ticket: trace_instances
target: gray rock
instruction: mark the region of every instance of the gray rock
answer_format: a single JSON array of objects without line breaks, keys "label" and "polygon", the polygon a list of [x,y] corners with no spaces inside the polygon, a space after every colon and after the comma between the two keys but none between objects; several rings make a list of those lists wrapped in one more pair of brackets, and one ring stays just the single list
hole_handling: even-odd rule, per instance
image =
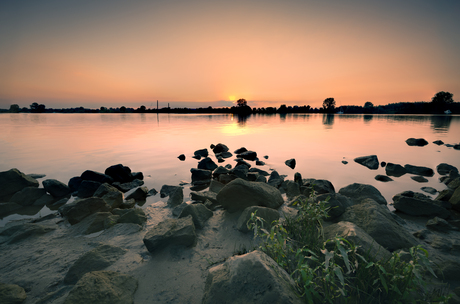
[{"label": "gray rock", "polygon": [[254,213],[264,221],[263,227],[269,231],[271,229],[271,225],[273,221],[279,220],[280,217],[279,212],[273,209],[264,207],[256,206],[245,208],[242,213],[238,219],[236,226],[238,230],[245,233],[250,231],[248,230],[247,223],[251,217],[251,214]]},{"label": "gray rock", "polygon": [[220,157],[223,158],[223,159],[232,157],[234,155],[230,152],[226,151],[219,153],[216,154],[216,157]]},{"label": "gray rock", "polygon": [[428,143],[425,139],[421,138],[410,138],[406,140],[406,143],[410,146],[424,146],[428,144]]},{"label": "gray rock", "polygon": [[264,253],[259,251],[254,251],[244,255],[230,257],[225,263],[212,267],[209,271],[206,281],[204,295],[202,301],[203,304],[226,303],[265,303],[269,304],[280,303],[303,303],[301,299],[295,294],[295,284],[288,274],[274,261]]},{"label": "gray rock", "polygon": [[3,236],[3,242],[10,244],[16,243],[24,240],[32,236],[37,236],[45,234],[56,229],[57,228],[37,224],[33,223],[26,223],[21,225],[17,225],[3,229],[0,233],[0,236]]},{"label": "gray rock", "polygon": [[133,181],[125,183],[115,182],[112,185],[119,190],[124,193],[128,192],[133,189],[137,187],[144,185],[144,181],[139,179],[134,179]]},{"label": "gray rock", "polygon": [[243,210],[248,207],[253,206],[262,206],[276,209],[282,205],[284,201],[279,190],[274,187],[263,183],[246,181],[242,179],[235,179],[226,185],[217,195],[217,202],[230,212],[234,212],[239,210]]},{"label": "gray rock", "polygon": [[453,193],[449,201],[451,204],[453,209],[460,212],[460,187],[458,187]]},{"label": "gray rock", "polygon": [[123,203],[123,194],[121,191],[114,187],[106,183],[104,183],[98,188],[94,194],[95,197],[99,197],[103,198],[106,202],[112,209],[117,208]]},{"label": "gray rock", "polygon": [[85,274],[77,283],[66,298],[63,304],[86,304],[90,303],[107,304],[128,304],[133,303],[134,294],[138,285],[137,279],[131,276],[111,271],[94,271]]},{"label": "gray rock", "polygon": [[57,198],[63,197],[71,193],[71,189],[65,184],[57,180],[53,179],[47,179],[42,182],[43,186],[46,191],[47,192],[54,197]]},{"label": "gray rock", "polygon": [[211,180],[212,176],[212,172],[208,170],[198,169],[192,168],[190,169],[192,176],[191,174],[192,184],[209,184]]},{"label": "gray rock", "polygon": [[402,166],[398,164],[388,163],[386,164],[385,171],[386,175],[390,176],[399,177],[407,173],[407,170]]},{"label": "gray rock", "polygon": [[208,157],[208,151],[205,147],[205,149],[196,150],[194,153],[194,156],[198,159],[200,159],[202,157]]},{"label": "gray rock", "polygon": [[454,179],[447,184],[448,188],[456,190],[454,189],[457,189],[459,186],[460,188],[460,177],[458,177]]},{"label": "gray rock", "polygon": [[128,192],[125,198],[126,200],[133,199],[137,201],[141,201],[146,200],[148,192],[148,188],[144,186],[141,186],[131,190]]},{"label": "gray rock", "polygon": [[339,193],[324,193],[326,194],[321,194],[317,196],[311,201],[316,204],[321,201],[327,201],[327,206],[330,208],[328,212],[329,217],[325,220],[334,220],[344,213],[347,208],[352,206],[353,204],[352,200],[345,196]]},{"label": "gray rock", "polygon": [[82,277],[88,272],[102,270],[106,268],[114,263],[125,254],[128,250],[119,247],[108,245],[100,245],[92,250],[87,252],[77,259],[73,265],[69,269],[64,279],[64,284],[75,284]]},{"label": "gray rock", "polygon": [[[76,202],[68,207],[68,210],[65,210],[64,212],[70,224],[74,225],[82,220],[86,217],[94,213],[99,212],[105,212],[110,211],[110,206],[101,198],[91,197],[89,198],[83,199]],[[62,209],[58,210],[62,213]]]},{"label": "gray rock", "polygon": [[379,181],[386,182],[393,181],[393,179],[385,175],[377,175],[376,174],[375,179]]},{"label": "gray rock", "polygon": [[451,230],[458,230],[447,222],[446,220],[438,217],[435,217],[435,218],[428,220],[426,224],[426,227],[430,229],[439,231],[443,232],[447,232]]},{"label": "gray rock", "polygon": [[212,171],[216,169],[218,167],[211,158],[207,157],[203,159],[198,163],[198,169],[200,169]]},{"label": "gray rock", "polygon": [[97,212],[95,213],[90,215],[83,219],[78,225],[81,228],[78,230],[82,231],[82,234],[86,235],[101,231],[107,228],[105,225],[107,220],[112,214],[109,212]]},{"label": "gray rock", "polygon": [[216,180],[212,180],[209,187],[209,191],[213,192],[217,194],[225,185],[222,183]]},{"label": "gray rock", "polygon": [[437,266],[434,270],[437,275],[445,280],[449,280],[458,281],[458,275],[460,272],[460,262],[459,262],[457,257],[453,257],[455,258],[444,258],[439,262]]},{"label": "gray rock", "polygon": [[25,291],[24,288],[14,284],[8,284],[0,283],[0,303],[5,304],[20,304],[24,302],[27,296]]},{"label": "gray rock", "polygon": [[120,216],[120,218],[116,221],[119,223],[133,223],[142,226],[147,222],[147,217],[142,209],[138,208],[134,208],[136,209],[129,209],[128,212],[127,212]]},{"label": "gray rock", "polygon": [[134,208],[134,207],[136,204],[136,200],[134,199],[127,199],[129,200],[124,200],[120,206],[118,207],[121,209],[129,209]]},{"label": "gray rock", "polygon": [[256,160],[256,165],[259,166],[264,166],[265,164],[266,163],[260,160]]},{"label": "gray rock", "polygon": [[369,198],[373,200],[379,204],[385,205],[387,204],[386,200],[382,195],[379,190],[371,185],[356,183],[354,183],[340,189],[338,193],[339,193],[350,198],[355,204],[359,204],[363,200]]},{"label": "gray rock", "polygon": [[207,200],[209,200],[214,204],[218,203],[217,202],[217,193],[210,191],[202,191],[200,192],[191,192],[191,199],[197,201],[203,202],[203,203]]},{"label": "gray rock", "polygon": [[245,165],[238,165],[234,168],[230,170],[230,174],[235,176],[239,178],[241,178],[245,180],[248,180],[247,173],[248,173],[248,169],[249,167]]},{"label": "gray rock", "polygon": [[44,195],[46,194],[46,193],[45,189],[41,188],[33,187],[26,187],[21,190],[17,192],[11,197],[9,201],[12,203],[16,203],[23,206],[28,206],[33,205],[35,201],[39,199]]},{"label": "gray rock", "polygon": [[276,170],[273,170],[270,174],[270,176],[268,180],[268,184],[276,188],[279,188],[283,182],[284,180],[285,179],[281,176],[279,174]]},{"label": "gray rock", "polygon": [[[46,205],[49,207],[58,206],[59,204],[57,203],[63,199],[57,200],[50,195],[49,194],[45,194],[42,196],[33,203],[34,206],[42,206]],[[68,198],[62,198],[67,201]],[[52,210],[54,210],[53,208]]]},{"label": "gray rock", "polygon": [[178,217],[181,213],[182,211],[188,204],[184,202],[184,203],[181,204],[175,207],[174,208],[172,212],[173,215]]},{"label": "gray rock", "polygon": [[349,222],[342,221],[335,224],[330,225],[324,228],[323,232],[325,240],[332,239],[337,236],[342,237],[353,243],[358,246],[358,253],[366,257],[370,256],[372,260],[387,260],[391,257],[391,253],[383,247],[376,242],[371,236],[362,229],[353,223]]},{"label": "gray rock", "polygon": [[163,185],[161,189],[160,190],[160,197],[163,198],[168,196],[179,188],[182,188],[179,186],[167,185]]},{"label": "gray rock", "polygon": [[213,213],[212,211],[208,209],[205,205],[201,203],[196,203],[198,204],[191,204],[184,207],[179,216],[179,218],[184,218],[190,215],[192,216],[192,219],[194,224],[196,228],[201,229],[202,229],[209,218],[212,217]]},{"label": "gray rock", "polygon": [[214,170],[212,174],[213,176],[218,178],[220,174],[225,174],[229,173],[229,169],[226,168],[222,166],[219,166],[218,168]]},{"label": "gray rock", "polygon": [[177,245],[190,247],[196,245],[196,236],[194,223],[191,215],[188,216],[180,219],[168,219],[161,222],[147,232],[143,239],[143,241],[148,251],[152,253],[159,249],[161,249],[171,245]]},{"label": "gray rock", "polygon": [[414,236],[422,240],[426,239],[431,233],[432,232],[426,229],[422,229],[422,230],[417,231],[413,233]]},{"label": "gray rock", "polygon": [[446,163],[440,163],[436,168],[437,173],[441,175],[445,175],[449,174],[449,173],[452,169],[453,171],[458,173],[459,172],[457,168],[454,166],[450,165]]},{"label": "gray rock", "polygon": [[372,155],[368,156],[364,156],[355,158],[354,161],[372,170],[375,170],[379,168],[379,163],[378,159],[376,155]]},{"label": "gray rock", "polygon": [[428,179],[427,179],[422,176],[411,176],[411,179],[417,182],[422,183],[428,182]]},{"label": "gray rock", "polygon": [[105,219],[103,225],[104,223],[104,229],[108,229],[112,227],[118,223],[118,219],[120,218],[120,215],[110,215]]},{"label": "gray rock", "polygon": [[301,194],[299,184],[296,182],[292,181],[288,181],[287,180],[285,189],[286,193],[288,199],[291,199]]},{"label": "gray rock", "polygon": [[422,187],[421,190],[425,192],[433,195],[437,193],[438,191],[435,189],[431,187]]},{"label": "gray rock", "polygon": [[286,165],[292,169],[294,169],[296,165],[296,161],[293,157],[293,159],[286,160],[285,163]]},{"label": "gray rock", "polygon": [[321,179],[315,179],[311,178],[309,179],[303,179],[303,186],[301,187],[301,191],[305,196],[309,196],[311,195],[313,191],[317,194],[331,193],[335,193],[335,189],[333,185],[330,181]]},{"label": "gray rock", "polygon": [[227,184],[238,177],[234,176],[236,175],[228,175],[223,174],[219,175],[219,182],[225,185],[226,184]]},{"label": "gray rock", "polygon": [[12,213],[16,210],[20,209],[24,206],[22,206],[16,203],[6,202],[8,203],[0,203],[0,217],[3,217]]},{"label": "gray rock", "polygon": [[147,196],[155,196],[158,192],[156,189],[152,188],[153,189],[150,189]]},{"label": "gray rock", "polygon": [[168,205],[172,206],[176,206],[182,204],[183,202],[184,197],[183,192],[183,188],[181,187],[177,187],[169,193],[168,204]]},{"label": "gray rock", "polygon": [[27,187],[39,187],[39,182],[33,178],[30,177],[21,172],[17,169],[14,168],[7,171],[0,172],[0,201],[8,201],[11,195]]},{"label": "gray rock", "polygon": [[438,195],[435,199],[437,201],[449,201],[452,196],[454,192],[454,190],[450,189],[445,189],[441,191],[440,191]]},{"label": "gray rock", "polygon": [[408,173],[416,175],[427,176],[425,177],[430,177],[434,175],[434,171],[430,168],[421,166],[415,166],[407,164],[404,167]]},{"label": "gray rock", "polygon": [[78,189],[78,197],[83,198],[87,198],[92,197],[97,190],[101,185],[102,183],[94,181],[87,180],[83,180],[80,185]]},{"label": "gray rock", "polygon": [[365,199],[359,204],[349,207],[339,218],[340,221],[346,221],[354,223],[376,240],[376,242],[385,248],[390,251],[401,249],[409,248],[418,244],[417,240],[405,228],[399,224],[386,206],[382,206],[371,199]]},{"label": "gray rock", "polygon": [[394,202],[393,205],[396,210],[403,212],[410,215],[419,216],[438,216],[442,218],[446,218],[449,217],[450,213],[448,210],[434,203],[432,199],[421,193],[414,192],[410,191],[405,191],[396,195],[392,198]]}]

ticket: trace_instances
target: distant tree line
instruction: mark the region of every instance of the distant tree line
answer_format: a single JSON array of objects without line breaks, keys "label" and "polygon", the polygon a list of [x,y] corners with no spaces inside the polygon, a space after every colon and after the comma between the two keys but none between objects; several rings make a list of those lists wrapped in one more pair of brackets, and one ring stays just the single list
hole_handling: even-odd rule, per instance
[{"label": "distant tree line", "polygon": [[16,104],[12,104],[9,109],[0,109],[0,112],[21,113],[231,113],[243,115],[256,114],[297,113],[336,113],[338,112],[346,114],[442,114],[447,110],[454,114],[460,114],[460,103],[454,102],[452,93],[442,91],[435,94],[430,102],[406,102],[392,103],[381,106],[374,106],[372,102],[368,101],[362,106],[352,105],[348,105],[337,107],[335,99],[331,97],[325,99],[321,108],[311,108],[310,105],[296,106],[287,106],[283,103],[279,108],[273,107],[267,107],[251,108],[246,99],[241,99],[237,100],[236,106],[230,107],[214,108],[210,106],[203,108],[172,108],[168,107],[160,108],[147,108],[143,105],[136,109],[123,106],[118,108],[113,108],[101,107],[98,109],[92,109],[81,107],[56,109],[48,108],[43,104],[33,103],[27,108],[25,107],[21,108]]}]

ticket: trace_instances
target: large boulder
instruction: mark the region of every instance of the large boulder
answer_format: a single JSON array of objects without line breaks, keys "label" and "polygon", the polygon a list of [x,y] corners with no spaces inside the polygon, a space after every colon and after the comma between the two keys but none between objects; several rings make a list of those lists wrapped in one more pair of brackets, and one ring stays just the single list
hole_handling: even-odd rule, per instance
[{"label": "large boulder", "polygon": [[88,198],[94,195],[94,194],[101,185],[101,183],[96,181],[86,180],[82,180],[78,189],[78,197],[83,198]]},{"label": "large boulder", "polygon": [[196,185],[201,184],[208,184],[211,182],[212,176],[212,172],[208,170],[191,168],[190,170],[192,175],[191,174],[192,184]]},{"label": "large boulder", "polygon": [[270,175],[268,179],[268,184],[274,187],[279,188],[283,182],[284,181],[284,177],[279,175],[279,173],[275,170],[273,170],[270,174]]},{"label": "large boulder", "polygon": [[105,175],[107,175],[111,177],[115,182],[126,183],[133,181],[133,176],[130,168],[121,164],[117,164],[109,167],[105,170]]},{"label": "large boulder", "polygon": [[425,139],[421,138],[410,138],[406,140],[406,143],[410,146],[424,146],[428,144],[428,143]]},{"label": "large boulder", "polygon": [[386,199],[382,195],[378,189],[371,185],[356,183],[354,183],[340,189],[338,193],[348,197],[352,200],[354,204],[359,204],[363,200],[369,198],[380,204],[385,205],[387,204]]},{"label": "large boulder", "polygon": [[71,193],[71,189],[65,184],[57,180],[53,179],[47,179],[42,182],[44,189],[50,194],[54,197],[57,198],[63,197]]},{"label": "large boulder", "polygon": [[261,218],[264,222],[264,229],[270,230],[273,221],[279,220],[280,216],[278,211],[273,209],[264,207],[256,206],[252,206],[244,209],[237,222],[237,229],[242,232],[249,232],[247,225],[247,223],[251,217],[251,213],[255,213],[256,216]]},{"label": "large boulder", "polygon": [[436,167],[437,173],[441,175],[445,175],[449,174],[449,173],[452,169],[453,171],[458,173],[458,169],[455,167],[446,163],[441,163]]},{"label": "large boulder", "polygon": [[351,199],[339,193],[325,193],[314,197],[312,200],[313,203],[317,203],[321,201],[327,201],[327,206],[330,208],[328,212],[329,217],[325,220],[334,220],[344,213],[347,208],[353,205],[353,203]]},{"label": "large boulder", "polygon": [[24,302],[27,296],[25,291],[24,288],[14,284],[8,284],[0,283],[0,303],[5,304],[20,304]]},{"label": "large boulder", "polygon": [[[197,201],[199,201],[203,203],[207,200],[211,201],[213,204],[217,204],[217,193],[210,191],[203,191],[199,192],[191,192],[191,199]],[[221,190],[223,188],[222,186]]]},{"label": "large boulder", "polygon": [[113,178],[108,175],[98,172],[90,170],[86,170],[86,171],[82,173],[80,177],[81,177],[82,180],[93,181],[101,183],[108,183],[110,184],[114,182]]},{"label": "large boulder", "polygon": [[194,223],[191,215],[187,216],[188,217],[177,219],[168,219],[161,222],[147,232],[143,239],[143,241],[148,251],[152,253],[159,249],[172,245],[178,245],[190,247],[196,245],[196,235]]},{"label": "large boulder", "polygon": [[111,208],[112,209],[118,208],[123,204],[123,200],[124,196],[122,192],[116,188],[106,183],[104,183],[98,188],[94,194],[95,197],[99,197],[103,199]]},{"label": "large boulder", "polygon": [[21,172],[17,169],[14,168],[7,171],[0,172],[0,201],[7,201],[11,195],[21,190],[26,187],[39,187],[39,182],[33,178],[30,177]]},{"label": "large boulder", "polygon": [[23,206],[28,206],[32,205],[39,199],[43,196],[47,194],[46,193],[45,189],[41,188],[31,187],[26,187],[21,190],[17,192],[11,197],[9,201],[13,203],[16,203]]},{"label": "large boulder", "polygon": [[282,205],[284,201],[279,190],[272,186],[258,182],[251,182],[238,178],[229,183],[217,194],[217,202],[230,212],[239,211],[251,206],[262,206],[276,209]]},{"label": "large boulder", "polygon": [[261,304],[290,303],[304,303],[295,293],[295,284],[288,274],[274,261],[264,253],[260,251],[254,251],[244,255],[231,257],[222,264],[212,267],[209,271],[206,281],[204,295],[202,301],[203,304],[226,303],[248,303]]},{"label": "large boulder", "polygon": [[310,196],[312,194],[313,190],[317,195],[327,193],[335,193],[335,189],[333,185],[330,181],[322,179],[316,179],[311,178],[307,179],[302,179],[303,185],[301,188],[301,192],[306,196]]},{"label": "large boulder", "polygon": [[355,158],[354,161],[372,170],[375,170],[379,168],[379,163],[378,159],[376,155],[372,155],[368,156],[364,156]]},{"label": "large boulder", "polygon": [[133,199],[137,201],[141,201],[146,200],[148,192],[148,188],[144,186],[141,186],[134,189],[133,189],[126,193],[126,197],[125,198],[126,200]]},{"label": "large boulder", "polygon": [[106,212],[111,210],[110,206],[101,198],[93,197],[83,199],[76,202],[67,210],[65,210],[65,214],[70,224],[74,225],[82,220],[86,217],[94,213],[99,212]]},{"label": "large boulder", "polygon": [[182,211],[179,216],[179,218],[183,218],[188,216],[191,215],[192,217],[193,222],[196,228],[200,229],[203,228],[208,219],[212,217],[213,216],[213,212],[207,208],[204,204],[200,203],[196,203],[198,204],[190,204],[186,206],[182,209]]},{"label": "large boulder", "polygon": [[396,210],[403,212],[410,215],[421,216],[437,216],[445,219],[445,218],[449,217],[450,213],[448,210],[442,207],[437,204],[429,197],[421,193],[410,191],[405,191],[396,195],[392,198],[394,202],[393,205]]},{"label": "large boulder", "polygon": [[137,279],[131,276],[112,271],[94,271],[85,274],[77,283],[66,298],[63,304],[86,304],[90,303],[107,304],[128,304],[133,303],[134,294],[137,289],[138,283]]},{"label": "large boulder", "polygon": [[369,255],[372,259],[377,260],[388,260],[391,256],[390,252],[377,243],[371,236],[362,229],[355,224],[350,222],[342,221],[325,227],[323,231],[325,240],[331,239],[337,236],[342,237],[355,244],[358,248],[358,253],[364,256]]},{"label": "large boulder", "polygon": [[358,204],[348,208],[339,218],[340,221],[345,221],[354,223],[376,240],[376,242],[385,248],[390,251],[401,249],[409,248],[418,244],[417,240],[399,223],[386,206],[382,206],[371,199],[365,199]]},{"label": "large boulder", "polygon": [[168,205],[172,206],[176,206],[181,204],[183,201],[184,197],[183,192],[183,188],[181,187],[176,187],[169,192]]},{"label": "large boulder", "polygon": [[388,163],[387,164],[385,167],[385,171],[386,175],[390,176],[399,177],[407,173],[407,170],[402,166],[398,164]]},{"label": "large boulder", "polygon": [[77,259],[73,265],[70,268],[64,278],[64,284],[74,284],[85,274],[89,272],[94,271],[102,270],[106,268],[114,263],[122,256],[128,251],[119,247],[108,245],[100,245],[92,250],[87,252]]},{"label": "large boulder", "polygon": [[421,166],[415,166],[407,164],[404,167],[408,173],[416,175],[418,175],[430,177],[434,175],[434,171],[430,168]]}]

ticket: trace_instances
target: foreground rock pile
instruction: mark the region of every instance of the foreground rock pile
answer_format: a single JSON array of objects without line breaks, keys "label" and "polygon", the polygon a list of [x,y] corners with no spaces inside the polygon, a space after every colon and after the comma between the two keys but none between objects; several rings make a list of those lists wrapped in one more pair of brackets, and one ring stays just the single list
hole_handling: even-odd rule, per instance
[{"label": "foreground rock pile", "polygon": [[[14,297],[18,303],[133,303],[136,296],[143,303],[150,303],[152,295],[144,294],[156,287],[146,278],[149,269],[169,260],[163,256],[167,251],[177,268],[177,273],[156,273],[156,284],[161,284],[162,276],[185,276],[189,273],[196,273],[194,279],[198,283],[188,293],[197,293],[193,301],[184,297],[170,298],[169,302],[195,302],[198,298],[204,303],[301,303],[289,275],[264,253],[256,251],[234,256],[230,254],[220,261],[210,262],[207,267],[199,268],[196,255],[217,250],[213,237],[226,233],[224,238],[236,235],[240,238],[252,238],[246,223],[254,211],[269,225],[281,216],[297,216],[296,201],[307,200],[311,204],[326,200],[330,208],[324,231],[324,240],[339,235],[361,246],[359,250],[379,259],[387,258],[396,251],[404,255],[410,247],[420,244],[430,252],[430,256],[437,265],[436,272],[453,288],[460,286],[460,238],[459,233],[460,179],[457,168],[441,163],[436,170],[447,187],[434,200],[421,193],[407,191],[394,195],[393,205],[397,212],[392,212],[387,208],[388,203],[378,190],[370,185],[355,183],[336,190],[330,181],[303,177],[298,171],[290,181],[275,170],[266,171],[256,167],[265,165],[256,153],[243,147],[231,153],[225,144],[211,145],[212,156],[206,148],[192,153],[198,165],[191,169],[191,197],[184,197],[183,185],[164,185],[159,193],[171,215],[152,222],[144,210],[147,197],[158,192],[143,186],[143,173],[132,173],[129,168],[120,164],[109,167],[102,173],[88,170],[70,180],[67,184],[54,180],[43,180],[41,189],[37,180],[14,169],[0,173],[0,209],[3,215],[24,207],[45,205],[58,211],[59,217],[54,215],[24,223],[8,225],[0,231],[0,249],[4,252],[11,250],[23,251],[23,246],[52,236],[58,245],[68,229],[81,247],[77,253],[66,253],[69,260],[55,259],[60,269],[49,280],[48,293],[16,276],[14,266],[0,266],[0,303]],[[425,170],[387,163],[387,174],[395,176],[409,170]],[[372,168],[379,165],[377,156],[358,158],[359,163]],[[89,243],[76,236],[92,234],[100,231],[97,241]],[[426,223],[422,228],[404,219],[411,216]],[[235,165],[218,166],[236,154]],[[295,159],[286,160],[287,166],[294,170]],[[153,297],[161,298],[166,290],[156,292]],[[186,256],[190,262],[178,265]],[[33,256],[47,254],[42,250]],[[185,160],[187,156],[181,155],[179,160]],[[49,275],[42,274],[45,282]]]}]

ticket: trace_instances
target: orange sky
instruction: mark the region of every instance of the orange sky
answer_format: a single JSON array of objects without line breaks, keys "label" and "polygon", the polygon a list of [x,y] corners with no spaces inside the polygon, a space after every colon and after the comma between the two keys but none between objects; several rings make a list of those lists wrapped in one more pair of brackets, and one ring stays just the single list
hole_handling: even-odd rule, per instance
[{"label": "orange sky", "polygon": [[7,108],[13,103],[28,107],[32,102],[44,103],[48,107],[148,106],[156,105],[158,99],[164,107],[168,101],[172,107],[231,106],[231,96],[247,99],[250,106],[309,105],[319,108],[326,97],[334,97],[338,105],[361,105],[370,100],[374,105],[405,101],[429,101],[436,92],[443,90],[453,93],[456,102],[460,93],[460,19],[456,17],[460,10],[460,1],[453,0],[437,1],[426,0],[390,1],[365,0],[287,1],[254,0],[250,1],[133,1],[109,0],[93,1],[26,0],[22,1],[1,1],[0,9],[0,108]]}]

